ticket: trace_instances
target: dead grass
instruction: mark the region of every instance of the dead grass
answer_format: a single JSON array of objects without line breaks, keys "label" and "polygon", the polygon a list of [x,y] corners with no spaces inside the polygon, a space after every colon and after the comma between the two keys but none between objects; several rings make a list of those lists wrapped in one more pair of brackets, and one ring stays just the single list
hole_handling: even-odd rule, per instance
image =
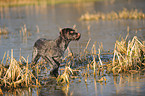
[{"label": "dead grass", "polygon": [[37,81],[36,77],[34,76],[29,68],[28,63],[28,57],[26,60],[23,56],[22,59],[26,62],[26,66],[22,66],[22,62],[21,64],[18,60],[17,62],[13,56],[13,50],[11,50],[11,57],[7,57],[8,60],[9,58],[9,63],[7,67],[2,64],[1,63],[0,70],[0,85],[7,89],[15,88],[20,87],[25,87],[34,86],[32,85],[40,83],[38,82],[35,83],[32,79],[36,79],[34,80]]},{"label": "dead grass", "polygon": [[111,20],[126,19],[145,19],[145,13],[144,13],[141,11],[137,9],[134,9],[130,10],[130,11],[125,8],[121,11],[119,12],[117,12],[113,11],[109,13],[106,14],[104,13],[99,12],[95,14],[91,14],[87,12],[88,13],[86,13],[80,17],[80,20],[87,20],[85,21],[92,20],[98,20],[96,21],[101,20]]},{"label": "dead grass", "polygon": [[117,40],[115,44],[114,53],[113,61],[112,62],[112,67],[113,65],[112,71],[114,74],[122,72],[127,72],[131,70],[140,70],[143,62],[145,59],[144,57],[145,53],[145,46],[142,41],[141,41],[136,37],[138,36],[134,36],[132,40],[127,41],[126,38],[127,40],[128,34],[124,40],[123,37],[121,41],[119,41]]}]

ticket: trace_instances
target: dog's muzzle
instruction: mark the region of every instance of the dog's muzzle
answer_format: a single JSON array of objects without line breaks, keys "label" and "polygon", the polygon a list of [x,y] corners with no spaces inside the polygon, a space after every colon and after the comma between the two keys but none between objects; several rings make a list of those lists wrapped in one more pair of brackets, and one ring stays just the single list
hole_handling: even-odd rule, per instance
[{"label": "dog's muzzle", "polygon": [[80,32],[79,34],[78,32],[76,39],[77,40],[79,40],[81,36]]}]

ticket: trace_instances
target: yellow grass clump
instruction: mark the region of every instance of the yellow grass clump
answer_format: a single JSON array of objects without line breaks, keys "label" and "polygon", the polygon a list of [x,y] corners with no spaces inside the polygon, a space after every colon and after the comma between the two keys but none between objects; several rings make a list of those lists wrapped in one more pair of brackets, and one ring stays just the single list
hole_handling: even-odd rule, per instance
[{"label": "yellow grass clump", "polygon": [[123,10],[119,12],[111,11],[111,12],[106,14],[104,13],[99,12],[95,14],[91,14],[87,12],[88,13],[86,13],[80,17],[80,20],[87,20],[85,21],[90,20],[98,20],[96,21],[101,20],[110,20],[125,19],[145,19],[145,13],[142,13],[144,12],[137,10],[139,9],[133,9],[130,11],[125,8]]},{"label": "yellow grass clump", "polygon": [[126,41],[127,37],[124,39],[123,39],[120,41],[116,41],[114,51],[114,55],[112,65],[113,66],[112,70],[113,74],[115,74],[121,72],[128,72],[128,71],[141,69],[141,67],[145,59],[145,47],[144,43],[140,41],[137,37],[138,36],[134,36],[132,40],[127,41],[127,39]]},{"label": "yellow grass clump", "polygon": [[34,79],[37,81],[35,77],[32,73],[30,69],[29,71],[28,62],[28,60],[25,60],[24,56],[23,58],[22,56],[23,60],[27,61],[26,62],[26,66],[21,67],[19,66],[23,64],[19,62],[14,59],[13,54],[13,50],[11,50],[11,57],[6,57],[9,58],[10,58],[10,64],[8,66],[8,68],[7,68],[1,64],[0,67],[0,85],[3,87],[8,89],[12,88],[23,87],[28,87],[33,85],[34,83],[35,85],[35,82],[31,80]]}]

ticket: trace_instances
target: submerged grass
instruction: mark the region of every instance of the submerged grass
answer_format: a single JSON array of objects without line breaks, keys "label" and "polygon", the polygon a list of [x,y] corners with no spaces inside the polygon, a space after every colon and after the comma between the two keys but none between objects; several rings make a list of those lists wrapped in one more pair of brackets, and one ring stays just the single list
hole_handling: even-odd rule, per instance
[{"label": "submerged grass", "polygon": [[[26,25],[27,24],[24,24],[19,31],[20,35],[21,38],[22,36],[23,42],[27,42],[28,36],[29,38],[32,34],[32,32],[31,34],[29,30],[28,32],[28,29]],[[37,32],[37,34],[39,30],[38,29],[39,27],[37,25],[36,29],[38,30]]]},{"label": "submerged grass", "polygon": [[87,20],[85,21],[92,20],[98,20],[96,21],[101,20],[110,20],[125,19],[145,19],[145,13],[144,13],[141,11],[137,9],[134,9],[130,10],[130,11],[125,8],[121,11],[119,12],[117,12],[113,11],[109,13],[106,14],[104,13],[99,12],[95,14],[91,14],[87,12],[88,13],[86,13],[80,17],[80,20]]},{"label": "submerged grass", "polygon": [[0,28],[0,35],[2,35],[9,34],[9,33],[6,27],[2,28]]},{"label": "submerged grass", "polygon": [[63,83],[61,84],[65,83],[69,83],[69,78],[70,74],[73,74],[73,70],[68,66],[65,66],[65,69],[62,75],[59,75],[58,79],[57,77],[57,82],[59,83]]}]

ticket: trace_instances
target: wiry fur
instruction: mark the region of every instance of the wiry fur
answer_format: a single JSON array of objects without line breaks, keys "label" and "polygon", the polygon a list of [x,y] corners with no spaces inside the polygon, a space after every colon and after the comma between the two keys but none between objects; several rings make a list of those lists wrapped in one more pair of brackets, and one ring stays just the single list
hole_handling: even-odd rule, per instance
[{"label": "wiry fur", "polygon": [[56,77],[58,76],[58,71],[60,64],[60,60],[64,53],[64,52],[66,49],[70,41],[75,40],[79,40],[80,38],[80,33],[74,32],[76,31],[70,28],[65,28],[60,31],[60,35],[57,39],[53,40],[49,40],[42,38],[37,40],[34,45],[33,48],[32,59],[32,63],[35,64],[36,64],[40,57],[41,57],[47,61],[51,67],[52,68],[50,72],[50,74]]}]

